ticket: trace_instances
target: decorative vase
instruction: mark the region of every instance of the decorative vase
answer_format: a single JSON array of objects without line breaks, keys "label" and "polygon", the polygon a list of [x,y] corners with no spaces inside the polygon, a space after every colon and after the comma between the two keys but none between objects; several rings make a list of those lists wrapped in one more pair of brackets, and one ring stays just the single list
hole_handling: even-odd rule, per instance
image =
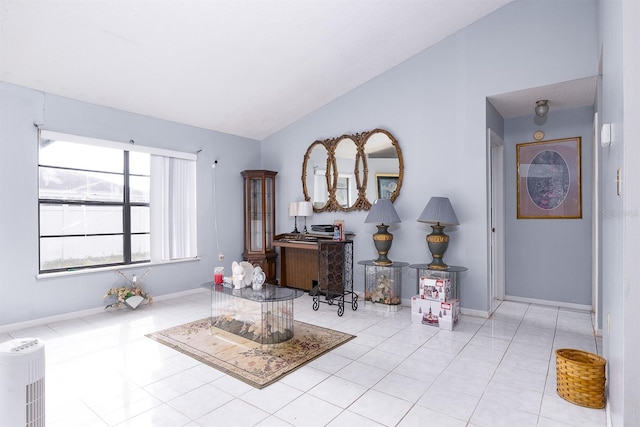
[{"label": "decorative vase", "polygon": [[378,258],[373,262],[377,265],[391,265],[392,261],[387,256],[390,249],[392,245],[393,238],[392,234],[388,232],[388,225],[384,224],[377,224],[378,232],[373,235],[374,245],[378,253]]},{"label": "decorative vase", "polygon": [[444,233],[444,226],[439,224],[431,226],[433,230],[431,234],[427,235],[426,239],[428,247],[432,255],[432,261],[428,264],[428,268],[434,270],[445,270],[449,267],[443,262],[443,256],[447,249],[449,244],[449,236]]}]

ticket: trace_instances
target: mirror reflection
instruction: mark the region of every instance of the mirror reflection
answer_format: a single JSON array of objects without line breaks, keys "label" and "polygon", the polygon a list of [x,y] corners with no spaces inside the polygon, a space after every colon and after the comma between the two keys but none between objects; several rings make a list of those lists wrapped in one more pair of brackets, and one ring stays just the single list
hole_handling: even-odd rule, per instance
[{"label": "mirror reflection", "polygon": [[302,181],[305,199],[311,201],[316,212],[333,211],[368,210],[375,199],[382,198],[396,199],[400,192],[403,172],[403,163],[401,151],[397,141],[387,130],[375,129],[368,132],[342,136],[321,141],[316,141],[308,148],[303,161]]},{"label": "mirror reflection", "polygon": [[[317,140],[309,148],[305,156],[305,163],[310,165],[305,177],[303,173],[303,191],[307,201],[311,201],[315,210],[324,210],[329,199],[329,185],[327,176],[330,169],[330,163],[327,149],[323,142]],[[311,197],[307,197],[307,194],[311,194]]]},{"label": "mirror reflection", "polygon": [[337,141],[334,152],[336,168],[335,193],[335,199],[338,206],[343,209],[347,209],[355,203],[358,193],[354,171],[354,166],[357,153],[357,144],[352,138],[344,137]]},{"label": "mirror reflection", "polygon": [[371,201],[380,198],[390,198],[393,202],[398,195],[401,183],[400,176],[400,157],[390,134],[381,131],[370,134],[364,146],[365,157],[368,168],[367,182],[372,183],[367,188],[367,199]]}]

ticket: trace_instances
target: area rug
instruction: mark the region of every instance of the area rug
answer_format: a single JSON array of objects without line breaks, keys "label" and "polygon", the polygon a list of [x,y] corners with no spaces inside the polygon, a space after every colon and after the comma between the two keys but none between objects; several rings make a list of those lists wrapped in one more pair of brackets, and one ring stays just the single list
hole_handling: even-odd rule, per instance
[{"label": "area rug", "polygon": [[271,345],[263,345],[211,326],[211,318],[206,318],[146,335],[146,336],[247,383],[257,388],[264,388],[307,363],[356,337],[356,336],[294,320],[293,338],[283,343]]}]

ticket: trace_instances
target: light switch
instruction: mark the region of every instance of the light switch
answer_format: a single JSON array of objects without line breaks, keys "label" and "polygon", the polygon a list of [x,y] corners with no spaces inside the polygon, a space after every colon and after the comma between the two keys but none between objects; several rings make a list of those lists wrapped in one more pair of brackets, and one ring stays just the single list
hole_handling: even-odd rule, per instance
[{"label": "light switch", "polygon": [[611,142],[611,124],[609,123],[605,123],[602,125],[601,132],[601,137],[600,139],[602,147],[606,147],[610,146]]}]

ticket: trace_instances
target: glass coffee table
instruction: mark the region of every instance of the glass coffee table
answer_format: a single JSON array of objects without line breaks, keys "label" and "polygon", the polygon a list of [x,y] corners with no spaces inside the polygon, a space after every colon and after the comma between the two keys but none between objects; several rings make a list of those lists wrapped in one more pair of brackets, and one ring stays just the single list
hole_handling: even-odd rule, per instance
[{"label": "glass coffee table", "polygon": [[208,282],[200,286],[211,289],[211,326],[261,344],[278,344],[293,338],[294,312],[294,304],[293,300],[303,295],[304,291],[265,283],[260,290],[255,290],[251,287],[236,289]]}]

